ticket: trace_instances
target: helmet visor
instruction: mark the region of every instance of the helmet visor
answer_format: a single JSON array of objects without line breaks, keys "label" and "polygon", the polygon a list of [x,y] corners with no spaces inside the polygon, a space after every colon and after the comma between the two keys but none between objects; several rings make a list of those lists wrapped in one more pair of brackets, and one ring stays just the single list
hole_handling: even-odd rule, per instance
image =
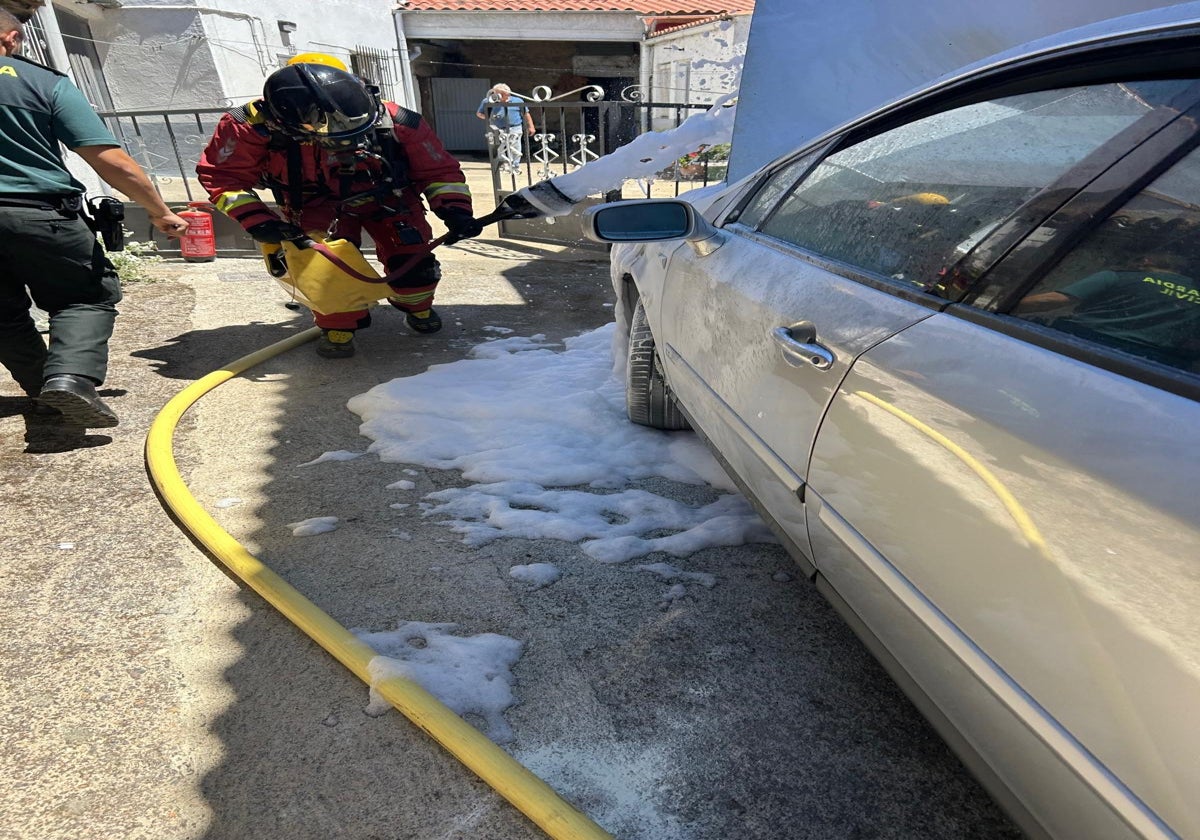
[{"label": "helmet visor", "polygon": [[268,78],[264,91],[264,98],[269,115],[285,131],[300,138],[318,141],[351,139],[367,133],[380,116],[380,103],[359,78],[332,67],[313,64],[299,64],[283,68]]},{"label": "helmet visor", "polygon": [[300,116],[300,121],[294,126],[299,132],[319,138],[344,138],[360,134],[375,123],[377,116],[373,110],[358,114],[347,114],[340,111],[326,111],[318,107],[312,107],[308,113]]}]

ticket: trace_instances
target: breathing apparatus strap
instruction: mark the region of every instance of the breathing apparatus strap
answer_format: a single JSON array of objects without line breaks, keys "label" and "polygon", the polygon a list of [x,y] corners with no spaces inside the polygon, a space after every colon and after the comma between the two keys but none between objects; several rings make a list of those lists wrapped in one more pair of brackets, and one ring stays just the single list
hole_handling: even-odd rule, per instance
[{"label": "breathing apparatus strap", "polygon": [[400,119],[401,112],[412,113],[394,103],[382,101],[378,86],[368,84],[367,88],[375,99],[382,117],[365,139],[365,152],[378,160],[382,169],[379,187],[364,192],[352,193],[355,171],[353,163],[339,170],[339,197],[342,207],[352,208],[391,196],[397,196],[409,185],[407,157],[395,137],[395,125],[404,124]]},{"label": "breathing apparatus strap", "polygon": [[390,180],[392,189],[399,190],[409,186],[407,157],[401,149],[391,125],[385,128],[376,130],[376,139],[380,147],[380,154],[389,170],[386,177]]},{"label": "breathing apparatus strap", "polygon": [[407,161],[401,146],[389,128],[377,128],[367,143],[367,153],[377,161],[382,170],[378,179],[378,186],[363,191],[353,192],[356,170],[352,169],[339,173],[339,209],[354,214],[362,207],[375,204],[380,205],[370,213],[382,217],[396,213],[400,208],[389,206],[389,199],[399,198],[409,183],[407,179]]},{"label": "breathing apparatus strap", "polygon": [[[336,198],[339,208],[352,212],[360,206],[398,196],[409,185],[407,156],[393,133],[397,122],[393,114],[384,125],[376,128],[369,134],[364,145],[366,153],[377,158],[383,170],[380,186],[361,192],[353,192],[358,161],[352,158],[339,168]],[[292,213],[298,213],[304,208],[305,198],[302,149],[300,143],[290,137],[281,142],[286,156],[287,183],[267,182],[277,204],[287,207]],[[336,197],[326,184],[330,197]]]},{"label": "breathing apparatus strap", "polygon": [[300,144],[294,141],[287,144],[287,160],[288,182],[287,186],[288,192],[288,201],[289,209],[298,214],[302,210],[304,202],[302,150]]}]

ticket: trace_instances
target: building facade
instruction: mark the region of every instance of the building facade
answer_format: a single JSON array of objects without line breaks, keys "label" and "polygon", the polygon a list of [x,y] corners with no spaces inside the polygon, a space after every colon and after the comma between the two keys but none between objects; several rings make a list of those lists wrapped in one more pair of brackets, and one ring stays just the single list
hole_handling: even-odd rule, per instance
[{"label": "building facade", "polygon": [[[28,20],[28,56],[69,74],[97,109],[107,114],[115,134],[173,200],[196,200],[191,168],[220,110],[259,97],[265,77],[300,52],[320,52],[337,56],[358,73],[379,85],[384,96],[422,113],[452,152],[483,153],[488,150],[486,126],[475,115],[492,84],[503,81],[526,100],[564,103],[588,101],[643,103],[646,107],[610,109],[601,120],[596,111],[552,114],[561,123],[544,129],[564,137],[576,132],[604,134],[597,147],[602,154],[645,130],[674,126],[687,112],[649,104],[707,105],[737,89],[754,0],[695,0],[681,5],[654,0],[323,0],[301,4],[291,0],[0,0],[0,4]],[[85,166],[77,173],[90,186],[100,187]],[[552,113],[543,107],[536,116],[548,125]]]},{"label": "building facade", "polygon": [[[433,125],[449,148],[458,151],[480,151],[486,148],[483,126],[474,116],[481,100],[493,83],[503,82],[524,99],[566,101],[584,98],[675,103],[708,103],[736,89],[754,0],[700,0],[682,4],[648,0],[406,0],[396,5],[396,29],[414,104]],[[641,118],[639,126],[627,126],[621,133],[660,127]],[[651,111],[654,123],[667,123],[669,114]]]},{"label": "building facade", "polygon": [[[54,0],[37,7],[30,25],[38,37],[30,49],[34,56],[69,74],[101,110],[167,110],[227,106],[259,96],[264,78],[298,52],[317,51],[335,55],[389,89],[388,96],[400,75],[390,0],[323,0],[319,3],[301,3],[273,0]],[[28,0],[5,0],[10,4],[32,5]]]}]

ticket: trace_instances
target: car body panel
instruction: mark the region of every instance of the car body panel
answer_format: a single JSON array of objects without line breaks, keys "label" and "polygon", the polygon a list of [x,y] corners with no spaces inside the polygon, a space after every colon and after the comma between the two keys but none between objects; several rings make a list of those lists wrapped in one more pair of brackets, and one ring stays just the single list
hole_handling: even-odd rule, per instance
[{"label": "car body panel", "polygon": [[[1200,688],[1200,554],[1199,448],[1189,443],[1200,424],[1199,404],[942,313],[918,324],[866,353],[847,376],[825,419],[813,453],[808,481],[829,510],[810,519],[816,566],[857,610],[862,573],[845,568],[863,562],[826,524],[832,511],[985,656],[985,661],[1035,699],[1036,715],[1061,726],[1079,746],[1068,762],[1104,766],[1184,837],[1200,835],[1200,733],[1196,719]],[[899,658],[912,665],[916,649]]]},{"label": "car body panel", "polygon": [[[960,756],[1030,837],[1179,840],[1177,836],[1135,800],[1102,768],[1086,760],[1085,755],[1018,685],[1005,677],[944,615],[827,505],[815,491],[809,491],[806,505],[812,525],[811,544],[814,553],[826,558],[828,572],[818,573],[817,584],[834,604],[845,603],[851,625]],[[1123,804],[1121,811],[1113,807],[1114,798]],[[842,554],[840,562],[828,561]]]},{"label": "car body panel", "polygon": [[[721,232],[699,243],[626,246],[614,250],[614,278],[626,292],[641,293],[669,383],[684,410],[743,488],[814,565],[816,583],[972,769],[1031,835],[1061,838],[1200,838],[1200,478],[1200,364],[1171,367],[1005,313],[1061,262],[1067,263],[1108,216],[1129,205],[1200,141],[1194,88],[1182,89],[1177,100],[1149,97],[1156,109],[1043,189],[1004,221],[973,231],[942,269],[954,282],[920,291],[850,253],[824,258],[766,235],[794,177],[817,173],[811,161],[944,109],[1026,90],[1059,90],[1096,81],[1093,48],[1071,47],[1064,56],[988,70],[958,90],[913,97],[917,104],[844,127],[717,194],[707,217]],[[1125,72],[1172,82],[1200,75],[1200,30],[1184,27],[1096,45],[1102,82],[1122,84]],[[786,363],[771,330],[808,320],[835,361],[828,369]],[[1194,212],[1197,191],[1190,187],[1151,196],[1154,212]]]},{"label": "car body panel", "polygon": [[[865,287],[796,258],[793,252],[761,240],[726,231],[727,243],[706,256],[687,246],[672,252],[669,273],[685,281],[666,284],[651,323],[668,381],[694,421],[754,488],[761,504],[785,527],[805,528],[800,495],[813,438],[825,408],[854,358],[884,338],[932,314],[932,310]],[[817,341],[833,355],[832,367],[823,370],[784,355],[772,331],[803,321],[814,324]]]}]

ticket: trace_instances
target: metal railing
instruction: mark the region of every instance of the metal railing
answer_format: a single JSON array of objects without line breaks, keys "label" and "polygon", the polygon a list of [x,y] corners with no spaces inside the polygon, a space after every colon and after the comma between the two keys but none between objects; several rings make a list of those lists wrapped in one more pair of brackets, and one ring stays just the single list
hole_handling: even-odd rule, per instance
[{"label": "metal railing", "polygon": [[[527,105],[537,126],[532,139],[522,132],[520,167],[502,173],[497,165],[497,132],[489,132],[489,157],[495,202],[519,188],[570,172],[627,144],[653,124],[658,131],[677,126],[693,112],[711,107],[704,104],[661,103],[625,101],[531,102]],[[142,166],[164,199],[173,206],[208,198],[196,179],[195,166],[226,108],[194,108],[167,110],[106,110],[99,113],[131,156]],[[624,197],[623,190],[636,191],[638,197],[665,197],[724,178],[724,166],[704,160],[693,169],[675,162],[651,178],[630,179],[604,197],[609,200]],[[540,230],[539,236],[578,238],[561,224],[555,229]],[[521,225],[500,226],[503,234],[524,239]]]},{"label": "metal railing", "polygon": [[[518,167],[502,166],[503,157],[500,144],[508,141],[504,131],[489,130],[489,161],[495,200],[499,204],[507,195],[531,184],[563,175],[617,150],[652,127],[659,132],[679,126],[691,113],[712,107],[706,104],[644,102],[634,95],[617,100],[601,100],[599,96],[587,95],[584,101],[568,102],[556,101],[544,87],[535,89],[533,96],[523,97],[522,111],[532,117],[536,131],[530,137],[523,127],[520,132],[520,163]],[[582,197],[580,206],[635,197],[643,198],[679,196],[680,192],[724,178],[723,170],[703,159],[693,172],[676,160],[666,163],[663,169],[649,177],[629,177],[612,185],[603,195]],[[505,238],[588,246],[578,214],[553,219],[507,220],[498,227]]]},{"label": "metal railing", "polygon": [[[523,135],[520,171],[503,173],[498,168],[496,132],[490,132],[489,159],[493,168],[493,187],[499,193],[564,174],[627,143],[642,133],[652,109],[657,113],[656,126],[669,128],[679,125],[690,114],[710,106],[694,104],[612,101],[589,102],[551,102],[527,105],[538,129],[532,138]],[[143,167],[166,200],[180,202],[203,200],[205,196],[195,178],[195,165],[226,108],[203,108],[199,109],[100,111],[100,115],[129,153]],[[723,179],[723,168],[703,160],[695,173],[682,166],[672,166],[660,173],[660,180],[670,181],[675,195],[683,188]],[[644,192],[649,195],[649,184],[642,184]]]},{"label": "metal railing", "polygon": [[195,167],[219,120],[229,110],[224,108],[201,109],[100,111],[100,115],[126,150],[144,169],[164,199],[169,203],[206,200],[206,196],[196,180]]},{"label": "metal railing", "polygon": [[[503,167],[502,145],[505,141],[504,132],[488,130],[488,152],[493,174],[493,184],[497,197],[536,182],[564,174],[603,156],[628,143],[646,130],[652,112],[656,113],[655,126],[659,131],[676,127],[694,112],[709,109],[710,105],[698,104],[603,100],[574,102],[527,102],[521,109],[533,117],[536,130],[532,137],[521,131],[520,166],[514,170]],[[684,166],[675,164],[666,167],[656,179],[640,179],[637,185],[647,198],[651,193],[651,180],[670,182],[674,196],[682,190],[724,179],[724,166],[703,159],[694,171]]]}]

